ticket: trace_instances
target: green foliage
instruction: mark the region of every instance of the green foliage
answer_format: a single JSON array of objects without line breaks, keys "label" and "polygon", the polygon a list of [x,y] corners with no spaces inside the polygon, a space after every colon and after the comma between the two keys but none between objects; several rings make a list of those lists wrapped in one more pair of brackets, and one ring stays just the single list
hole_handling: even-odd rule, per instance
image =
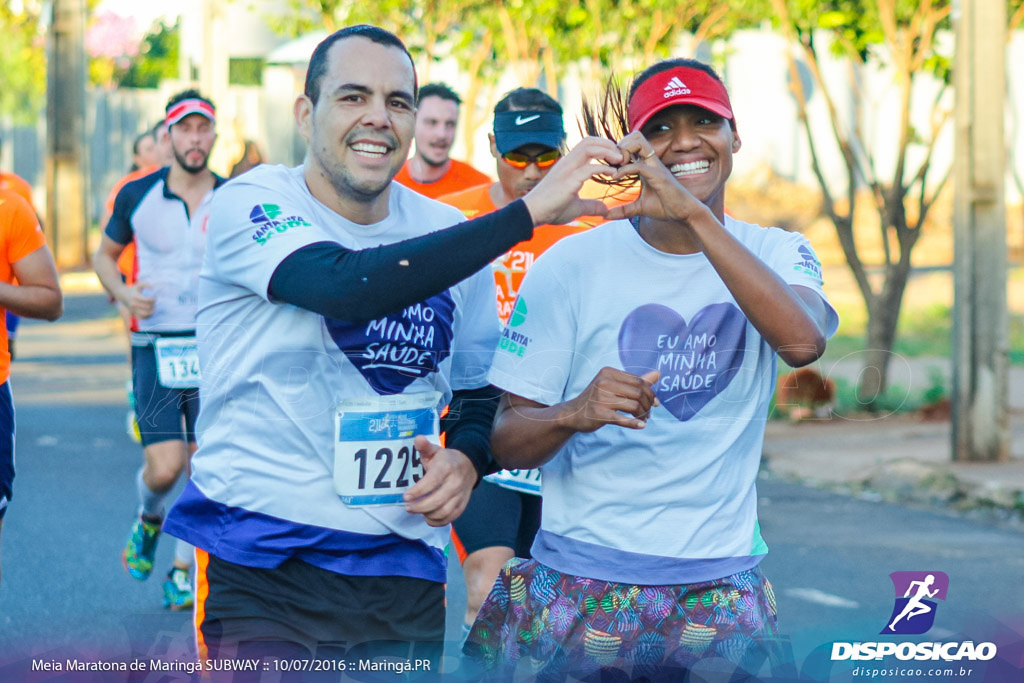
[{"label": "green foliage", "polygon": [[[290,0],[288,13],[274,18],[273,27],[291,36],[314,26],[330,29],[364,21],[397,33],[417,59],[437,60],[446,56],[455,58],[463,69],[472,69],[475,76],[492,82],[505,67],[517,68],[521,85],[538,85],[542,72],[548,81],[557,81],[573,63],[583,60],[590,63],[593,73],[601,82],[613,70],[631,71],[636,64],[643,66],[673,53],[681,35],[689,34],[699,41],[724,37],[736,29],[757,25],[764,16],[763,0],[737,0],[728,4],[717,0],[693,0],[685,4],[674,0],[515,0],[499,3],[476,0],[380,0],[364,3],[342,3],[336,0]],[[480,50],[487,50],[487,59],[481,60]]]},{"label": "green foliage", "polygon": [[257,86],[262,84],[263,70],[265,66],[266,60],[262,58],[231,58],[229,61],[229,74],[228,78],[229,84],[235,85],[252,86]]},{"label": "green foliage", "polygon": [[924,60],[923,71],[932,75],[937,79],[949,86],[952,82],[952,57],[935,53],[930,55]]},{"label": "green foliage", "polygon": [[934,405],[949,395],[949,390],[946,379],[941,370],[933,366],[928,369],[929,383],[922,396],[922,405]]},{"label": "green foliage", "polygon": [[1017,365],[1024,365],[1024,315],[1013,315],[1011,314],[1009,318],[1009,325],[1010,347],[1009,358],[1011,363]]},{"label": "green foliage", "polygon": [[893,414],[913,412],[919,409],[922,404],[922,396],[901,385],[890,384],[885,390],[876,396],[869,399],[861,398],[855,384],[842,377],[834,378],[836,384],[834,414],[841,417],[852,417],[869,412],[877,418],[885,417]]},{"label": "green foliage", "polygon": [[169,26],[161,20],[143,39],[139,55],[132,60],[128,68],[115,74],[115,80],[119,87],[145,88],[157,88],[163,78],[173,78],[178,75],[180,42],[180,25],[176,23]]},{"label": "green foliage", "polygon": [[952,312],[950,306],[943,304],[934,304],[921,309],[903,311],[900,318],[898,339],[894,351],[909,356],[948,356],[951,352],[952,326]]},{"label": "green foliage", "polygon": [[1009,0],[1007,17],[1008,19],[1008,31],[1020,30],[1024,21],[1024,0]]},{"label": "green foliage", "polygon": [[296,37],[315,30],[323,30],[332,31],[343,24],[337,24],[335,17],[340,14],[342,8],[354,3],[344,3],[340,0],[288,0],[287,9],[283,11],[273,13],[267,16],[268,25],[277,32],[288,37]]},{"label": "green foliage", "polygon": [[[813,31],[817,29],[828,30],[832,36],[831,51],[835,56],[852,58],[861,63],[872,61],[884,62],[887,58],[886,43],[892,38],[886,34],[882,24],[878,0],[831,0],[823,2],[816,0],[787,0],[791,21],[801,40],[811,45],[814,40]],[[901,27],[912,26],[923,3],[918,0],[893,0],[895,25]],[[929,60],[923,70],[942,78],[943,68],[948,74],[949,66],[948,60]],[[948,16],[935,25],[936,30],[949,30],[953,27]],[[949,0],[931,0],[930,4],[936,7],[949,6]],[[778,16],[772,16],[773,21],[778,25]]]},{"label": "green foliage", "polygon": [[0,33],[3,37],[4,46],[0,53],[0,83],[0,116],[10,117],[17,124],[29,124],[39,119],[44,106],[46,78],[45,39],[41,26],[41,2],[26,1],[17,12],[11,2],[0,3]]}]

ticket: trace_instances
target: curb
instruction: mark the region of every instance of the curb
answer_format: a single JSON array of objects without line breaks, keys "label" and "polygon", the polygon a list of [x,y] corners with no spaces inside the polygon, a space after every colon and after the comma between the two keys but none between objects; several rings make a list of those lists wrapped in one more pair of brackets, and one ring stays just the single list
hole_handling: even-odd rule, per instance
[{"label": "curb", "polygon": [[912,458],[898,458],[879,463],[860,478],[846,482],[828,481],[800,476],[793,473],[775,471],[772,466],[772,455],[763,454],[761,470],[767,476],[835,492],[874,502],[883,502],[929,508],[985,521],[1024,526],[1024,490],[1016,486],[1002,484],[992,481],[971,481],[958,476],[949,466],[919,461]]}]

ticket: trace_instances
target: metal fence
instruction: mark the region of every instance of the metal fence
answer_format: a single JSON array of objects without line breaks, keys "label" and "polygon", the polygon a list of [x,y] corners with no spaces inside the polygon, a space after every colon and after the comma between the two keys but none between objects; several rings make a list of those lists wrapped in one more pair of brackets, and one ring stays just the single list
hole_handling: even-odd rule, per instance
[{"label": "metal fence", "polygon": [[[105,198],[111,187],[128,171],[131,164],[132,146],[135,136],[160,119],[165,99],[158,90],[92,90],[86,96],[87,180],[90,219],[94,222],[99,220]],[[34,125],[13,125],[0,119],[0,137],[3,141],[0,168],[9,169],[32,184],[36,207],[41,215],[46,216],[46,185],[45,170],[46,148],[46,117],[43,113]]]}]

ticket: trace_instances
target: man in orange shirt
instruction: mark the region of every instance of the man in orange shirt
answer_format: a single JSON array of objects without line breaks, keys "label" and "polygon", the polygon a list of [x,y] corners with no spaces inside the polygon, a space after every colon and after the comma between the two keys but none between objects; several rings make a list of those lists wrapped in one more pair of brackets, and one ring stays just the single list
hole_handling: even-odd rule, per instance
[{"label": "man in orange shirt", "polygon": [[[15,173],[11,172],[0,171],[0,190],[7,190],[12,191],[18,194],[28,202],[30,206],[34,208],[34,204],[32,196],[32,189],[29,183]],[[0,152],[2,152],[2,144],[0,144]],[[0,138],[0,143],[2,143],[2,138]]]},{"label": "man in orange shirt", "polygon": [[[55,320],[63,313],[63,301],[55,265],[36,215],[31,205],[15,192],[0,189],[0,310],[8,310],[22,316]],[[7,351],[5,327],[0,326],[0,532],[12,493],[12,484],[14,476],[14,411],[9,383],[10,355]]]},{"label": "man in orange shirt", "polygon": [[[464,513],[453,524],[453,541],[463,567],[467,590],[466,632],[504,563],[515,557],[530,557],[530,547],[539,527],[541,506],[539,470],[504,471],[487,476],[476,488]],[[519,88],[508,93],[494,108],[494,132],[489,135],[491,153],[495,158],[498,181],[440,197],[440,201],[460,209],[469,218],[495,211],[524,196],[543,179],[562,156],[565,138],[562,108],[553,98],[535,88]],[[516,245],[493,264],[498,313],[503,323],[507,323],[513,312],[519,287],[527,271],[539,256],[562,237],[586,230],[602,222],[601,218],[584,216],[567,225],[543,225],[535,227],[533,237]]]},{"label": "man in orange shirt", "polygon": [[466,163],[451,159],[449,155],[454,141],[461,99],[452,89],[442,83],[425,85],[420,88],[417,103],[417,111],[414,131],[415,153],[403,166],[394,180],[428,197],[435,198],[478,185],[491,182],[490,178]]},{"label": "man in orange shirt", "polygon": [[[13,172],[0,171],[0,190],[11,190],[26,200],[38,217],[38,215],[32,195],[31,185],[25,180]],[[21,318],[15,313],[8,311],[5,318],[8,341],[7,348],[13,361],[14,355],[14,341]]]},{"label": "man in orange shirt", "polygon": [[13,173],[0,171],[0,190],[6,190],[16,193],[28,202],[30,206],[34,207],[32,196],[31,186],[23,179],[19,176]]}]

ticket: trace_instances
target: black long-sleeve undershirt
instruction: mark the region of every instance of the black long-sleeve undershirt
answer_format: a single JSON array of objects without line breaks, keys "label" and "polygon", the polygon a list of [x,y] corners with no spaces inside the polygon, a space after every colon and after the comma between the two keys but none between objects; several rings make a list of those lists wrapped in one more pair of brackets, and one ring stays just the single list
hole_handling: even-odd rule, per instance
[{"label": "black long-sleeve undershirt", "polygon": [[497,211],[423,236],[373,248],[358,250],[347,249],[334,242],[319,242],[302,247],[284,259],[275,270],[269,283],[268,292],[272,300],[291,304],[334,319],[355,323],[367,322],[394,313],[443,291],[481,269],[516,244],[532,237],[533,222],[525,203],[518,200]]},{"label": "black long-sleeve undershirt", "polygon": [[454,391],[448,413],[441,419],[441,430],[446,433],[445,447],[456,449],[462,452],[470,459],[478,473],[478,479],[497,470],[490,453],[490,438],[493,422],[501,391],[493,386],[487,386],[475,389]]}]

